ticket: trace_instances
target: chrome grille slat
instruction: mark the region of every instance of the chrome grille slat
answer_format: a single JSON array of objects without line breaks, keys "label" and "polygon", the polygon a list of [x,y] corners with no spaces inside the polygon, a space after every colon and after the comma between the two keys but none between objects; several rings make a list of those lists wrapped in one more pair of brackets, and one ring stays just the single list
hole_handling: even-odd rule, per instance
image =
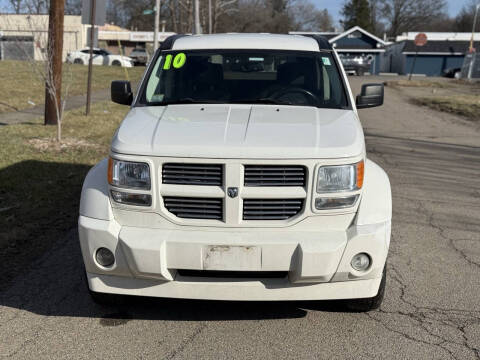
[{"label": "chrome grille slat", "polygon": [[223,168],[222,164],[193,164],[171,163],[164,163],[162,170],[162,183],[167,184],[194,185],[215,186],[222,186],[223,182]]},{"label": "chrome grille slat", "polygon": [[306,167],[295,165],[290,166],[284,165],[244,165],[244,186],[306,186],[306,178],[307,174]]},{"label": "chrome grille slat", "polygon": [[243,206],[243,220],[286,220],[300,213],[303,208],[304,199],[244,199]]},{"label": "chrome grille slat", "polygon": [[164,206],[169,212],[180,218],[199,219],[210,219],[223,220],[223,198],[198,198],[176,197],[164,197]]}]

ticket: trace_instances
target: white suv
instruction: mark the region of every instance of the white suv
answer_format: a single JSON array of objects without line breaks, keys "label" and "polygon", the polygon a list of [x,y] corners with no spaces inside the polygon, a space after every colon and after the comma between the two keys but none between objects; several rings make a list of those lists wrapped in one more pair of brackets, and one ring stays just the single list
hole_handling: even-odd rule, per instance
[{"label": "white suv", "polygon": [[356,109],[381,105],[383,101],[383,84],[364,84],[361,95],[354,100],[346,76],[336,53],[324,38],[294,35],[245,34],[221,34],[198,36],[174,36],[166,40],[151,62],[135,98],[127,81],[112,82],[112,101],[132,107],[113,137],[109,158],[96,165],[87,176],[82,190],[79,223],[79,236],[90,292],[96,301],[111,300],[115,294],[178,298],[230,300],[310,300],[345,299],[349,308],[364,311],[378,307],[383,299],[385,284],[385,266],[390,240],[391,218],[391,191],[388,177],[380,167],[366,157],[364,137]]}]

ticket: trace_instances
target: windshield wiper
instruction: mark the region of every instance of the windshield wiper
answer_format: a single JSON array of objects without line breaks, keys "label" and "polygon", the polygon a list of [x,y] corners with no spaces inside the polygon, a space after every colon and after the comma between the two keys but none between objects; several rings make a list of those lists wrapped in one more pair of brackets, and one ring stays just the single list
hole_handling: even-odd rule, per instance
[{"label": "windshield wiper", "polygon": [[149,106],[163,106],[167,105],[186,104],[214,104],[223,103],[223,101],[207,100],[201,100],[190,98],[182,98],[180,99],[174,99],[166,101],[154,102],[149,104]]},{"label": "windshield wiper", "polygon": [[261,98],[259,99],[253,99],[239,100],[231,101],[231,103],[251,104],[264,104],[283,105],[296,105],[294,103],[278,100],[277,100],[270,98]]}]

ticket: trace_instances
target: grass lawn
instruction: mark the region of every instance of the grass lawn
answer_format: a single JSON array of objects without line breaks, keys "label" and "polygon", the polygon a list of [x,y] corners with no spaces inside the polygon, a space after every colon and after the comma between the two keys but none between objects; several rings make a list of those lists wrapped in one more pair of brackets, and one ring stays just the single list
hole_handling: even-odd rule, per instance
[{"label": "grass lawn", "polygon": [[110,141],[115,130],[129,108],[109,102],[93,104],[91,116],[85,117],[82,108],[66,112],[63,127],[64,144],[59,145],[52,141],[56,135],[56,126],[44,127],[41,119],[31,124],[8,125],[0,127],[0,139],[2,145],[0,149],[0,291],[24,267],[50,247],[55,240],[64,236],[68,230],[76,227],[81,187],[85,176],[91,166],[107,155]]},{"label": "grass lawn", "polygon": [[[33,106],[31,102],[38,105],[44,103],[45,90],[43,81],[33,72],[31,63],[24,61],[5,60],[0,62],[0,74],[2,74],[2,80],[0,83],[0,92],[2,96],[0,99],[0,113],[25,109]],[[87,83],[88,66],[80,65],[71,65],[63,63],[63,86],[70,82],[69,95],[78,95],[86,93]],[[111,66],[93,66],[92,89],[97,90],[109,88],[111,81],[125,79],[125,72],[124,68]],[[146,67],[135,67],[127,69],[129,76],[132,81],[139,81]]]},{"label": "grass lawn", "polygon": [[420,105],[424,105],[437,110],[448,112],[464,116],[472,120],[478,120],[480,117],[480,95],[452,95],[450,96],[422,97],[411,100]]}]

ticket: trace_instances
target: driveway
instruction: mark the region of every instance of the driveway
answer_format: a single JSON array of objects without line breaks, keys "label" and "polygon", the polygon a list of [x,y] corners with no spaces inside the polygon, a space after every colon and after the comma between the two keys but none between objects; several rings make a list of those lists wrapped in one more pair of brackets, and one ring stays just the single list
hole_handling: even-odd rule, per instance
[{"label": "driveway", "polygon": [[[387,87],[385,105],[381,108],[362,110],[360,114],[366,135],[368,155],[388,172],[392,184],[393,198],[392,240],[389,259],[386,298],[380,310],[364,314],[340,312],[332,303],[297,302],[269,303],[249,303],[138,299],[125,307],[111,308],[94,305],[89,298],[82,276],[83,266],[75,230],[58,242],[54,249],[33,264],[0,297],[0,357],[20,359],[58,358],[220,359],[282,359],[286,358],[351,359],[480,359],[480,122],[470,122],[458,117],[411,105],[403,94]],[[355,78],[350,79],[357,93],[361,81],[372,82],[372,78]]]}]

